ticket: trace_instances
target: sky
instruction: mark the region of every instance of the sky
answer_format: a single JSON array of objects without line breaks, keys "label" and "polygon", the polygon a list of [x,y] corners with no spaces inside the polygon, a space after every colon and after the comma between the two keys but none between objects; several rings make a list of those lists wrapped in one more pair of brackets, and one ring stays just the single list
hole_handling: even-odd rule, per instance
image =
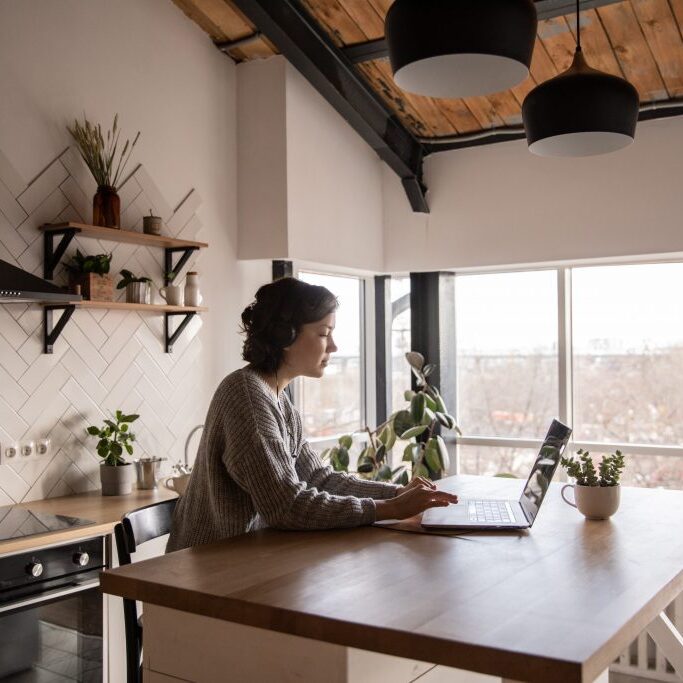
[{"label": "sky", "polygon": [[[572,268],[572,290],[573,342],[575,353],[618,352],[637,352],[683,344],[683,262]],[[557,347],[557,275],[555,270],[458,275],[456,279],[456,318],[459,353],[510,353],[555,352]],[[334,336],[342,355],[358,355],[360,347],[360,283],[359,278],[301,272],[300,277],[305,281],[325,286],[337,296],[340,302]],[[391,294],[393,301],[409,291],[409,277],[392,278]]]}]

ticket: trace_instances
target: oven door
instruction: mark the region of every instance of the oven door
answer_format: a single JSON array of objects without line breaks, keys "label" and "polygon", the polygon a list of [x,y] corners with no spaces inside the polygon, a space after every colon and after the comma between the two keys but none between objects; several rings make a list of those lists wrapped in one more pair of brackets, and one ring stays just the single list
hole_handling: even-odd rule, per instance
[{"label": "oven door", "polygon": [[76,586],[55,590],[49,595],[43,595],[40,600],[30,599],[23,601],[23,605],[15,604],[11,612],[0,612],[0,681],[18,683],[77,681],[101,683],[103,663],[103,604],[98,579]]},{"label": "oven door", "polygon": [[25,683],[59,683],[69,681],[101,683],[103,679],[103,598],[99,588],[99,567],[29,587],[31,591],[10,599],[0,600],[0,682]]}]

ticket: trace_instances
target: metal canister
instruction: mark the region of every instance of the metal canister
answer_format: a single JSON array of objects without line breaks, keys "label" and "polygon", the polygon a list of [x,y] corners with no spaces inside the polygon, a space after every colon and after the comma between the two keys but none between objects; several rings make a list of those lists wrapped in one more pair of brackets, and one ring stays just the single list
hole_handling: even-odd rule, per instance
[{"label": "metal canister", "polygon": [[139,459],[134,461],[137,472],[137,481],[139,489],[155,489],[157,486],[157,479],[159,472],[160,463],[167,458],[148,457]]}]

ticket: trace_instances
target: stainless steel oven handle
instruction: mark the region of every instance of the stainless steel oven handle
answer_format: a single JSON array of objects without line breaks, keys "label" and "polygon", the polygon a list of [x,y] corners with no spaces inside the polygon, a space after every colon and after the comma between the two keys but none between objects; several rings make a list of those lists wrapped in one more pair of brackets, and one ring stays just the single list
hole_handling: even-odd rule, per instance
[{"label": "stainless steel oven handle", "polygon": [[52,591],[46,591],[26,599],[13,602],[0,606],[0,614],[5,612],[12,611],[40,603],[49,600],[56,599],[88,590],[99,587],[99,579],[81,583],[65,588],[56,589]]}]

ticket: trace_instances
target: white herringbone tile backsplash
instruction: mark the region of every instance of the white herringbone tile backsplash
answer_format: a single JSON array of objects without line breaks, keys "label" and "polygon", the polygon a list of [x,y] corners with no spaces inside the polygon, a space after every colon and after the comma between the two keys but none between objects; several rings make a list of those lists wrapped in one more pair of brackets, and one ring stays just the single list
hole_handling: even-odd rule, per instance
[{"label": "white herringbone tile backsplash", "polygon": [[[117,409],[141,415],[134,428],[138,440],[134,457],[157,454],[168,458],[165,469],[183,457],[183,444],[188,431],[203,418],[200,363],[201,343],[201,316],[195,316],[170,355],[163,348],[163,316],[111,310],[76,310],[49,356],[42,353],[42,310],[38,305],[0,304],[0,444],[3,453],[0,468],[0,505],[69,494],[99,488],[98,459],[94,440],[86,436],[85,427],[99,422]],[[43,239],[38,228],[42,223],[72,221],[91,223],[95,183],[77,152],[69,147],[28,185],[0,152],[0,258],[42,277],[43,263]],[[195,213],[202,200],[194,189],[188,194],[174,211],[142,165],[137,167],[120,190],[123,227],[141,230],[142,216],[152,211],[164,219],[165,233],[188,239],[197,239],[202,226]],[[163,275],[163,250],[76,237],[62,262],[78,248],[85,253],[113,252],[112,271],[116,279],[122,267],[151,277],[159,286]],[[6,445],[34,441],[45,436],[51,439],[51,453],[47,456],[4,458]],[[62,285],[66,279],[60,266],[55,280]],[[198,252],[186,267],[191,269],[202,254]]]}]

